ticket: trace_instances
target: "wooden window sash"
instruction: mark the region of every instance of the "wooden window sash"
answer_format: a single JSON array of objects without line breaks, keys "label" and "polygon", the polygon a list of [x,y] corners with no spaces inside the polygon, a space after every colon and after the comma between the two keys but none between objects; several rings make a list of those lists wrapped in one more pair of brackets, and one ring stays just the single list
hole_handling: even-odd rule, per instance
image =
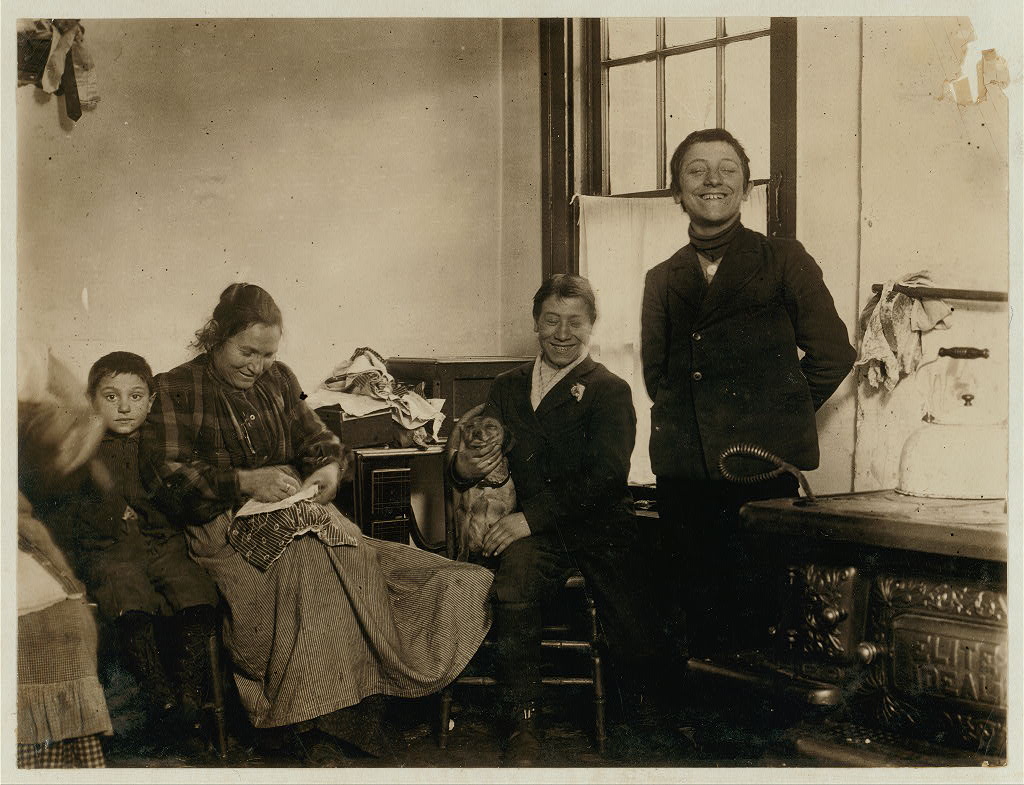
[{"label": "wooden window sash", "polygon": [[[725,45],[770,35],[771,100],[770,135],[771,158],[769,179],[753,180],[753,185],[768,183],[768,232],[771,236],[794,237],[796,232],[796,57],[797,33],[795,17],[772,17],[770,27],[725,37],[721,17],[716,22],[716,38],[666,48],[664,18],[657,20],[655,50],[626,58],[608,59],[607,31],[598,19],[582,19],[581,62],[581,95],[575,95],[572,77],[573,29],[570,19],[541,19],[540,24],[542,139],[542,273],[545,277],[556,272],[578,272],[578,203],[572,198],[578,189],[583,194],[609,194],[607,137],[608,70],[615,65],[654,59],[656,63],[658,113],[657,144],[659,167],[656,190],[613,195],[617,197],[661,197],[671,195],[663,174],[669,153],[665,127],[664,60],[671,55],[716,47],[716,77],[723,78],[721,64]],[[580,173],[576,184],[573,109],[576,100],[581,102],[582,116],[590,119],[580,131]],[[716,98],[716,113],[720,125],[724,108],[724,91],[719,89]]]}]

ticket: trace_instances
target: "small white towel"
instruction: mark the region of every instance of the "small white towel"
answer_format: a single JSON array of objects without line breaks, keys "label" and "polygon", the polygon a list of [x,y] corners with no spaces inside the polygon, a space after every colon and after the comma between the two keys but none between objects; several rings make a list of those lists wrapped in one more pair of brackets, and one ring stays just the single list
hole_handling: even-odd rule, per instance
[{"label": "small white towel", "polygon": [[934,329],[949,329],[944,320],[953,309],[941,299],[918,299],[894,290],[896,285],[921,287],[932,285],[929,273],[925,270],[886,282],[883,287],[866,305],[861,314],[860,323],[862,336],[859,354],[854,366],[865,367],[869,384],[875,388],[883,387],[891,392],[903,377],[916,371],[922,357],[921,334]]}]

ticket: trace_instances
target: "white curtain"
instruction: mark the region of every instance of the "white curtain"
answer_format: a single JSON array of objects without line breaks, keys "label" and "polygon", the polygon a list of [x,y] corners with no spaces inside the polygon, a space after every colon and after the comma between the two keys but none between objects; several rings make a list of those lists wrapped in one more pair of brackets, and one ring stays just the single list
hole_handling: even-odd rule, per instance
[{"label": "white curtain", "polygon": [[[637,437],[631,462],[630,483],[652,484],[655,478],[650,466],[648,447],[650,432],[650,400],[644,388],[640,355],[640,314],[645,272],[688,243],[688,217],[671,198],[580,196],[580,274],[588,278],[595,290],[599,315],[591,341],[591,355],[630,384],[637,415]],[[742,217],[744,226],[766,233],[766,185],[758,185],[743,206]]]}]

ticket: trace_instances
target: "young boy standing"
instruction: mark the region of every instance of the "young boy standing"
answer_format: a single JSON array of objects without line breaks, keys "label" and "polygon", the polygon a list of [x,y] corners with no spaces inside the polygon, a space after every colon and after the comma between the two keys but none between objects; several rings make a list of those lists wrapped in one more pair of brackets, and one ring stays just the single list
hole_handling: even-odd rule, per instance
[{"label": "young boy standing", "polygon": [[[98,359],[89,372],[87,392],[107,429],[96,455],[102,468],[110,474],[105,482],[90,481],[66,521],[80,574],[103,617],[111,621],[116,628],[126,663],[138,682],[151,718],[170,730],[175,719],[197,730],[210,676],[208,642],[216,621],[217,590],[206,572],[189,558],[183,532],[150,503],[140,481],[138,458],[140,431],[153,402],[153,375],[146,360],[130,352],[114,352]],[[173,615],[178,626],[175,637],[182,644],[174,659],[179,668],[180,692],[176,693],[162,663],[154,626],[156,617]]]}]

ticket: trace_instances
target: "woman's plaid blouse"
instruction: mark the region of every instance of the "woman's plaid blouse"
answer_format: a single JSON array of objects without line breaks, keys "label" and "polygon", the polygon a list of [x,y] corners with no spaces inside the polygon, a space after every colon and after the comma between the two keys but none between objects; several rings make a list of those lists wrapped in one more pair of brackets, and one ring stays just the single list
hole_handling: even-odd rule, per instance
[{"label": "woman's plaid blouse", "polygon": [[279,361],[271,365],[248,390],[237,390],[216,377],[208,355],[204,354],[155,378],[156,398],[143,432],[140,461],[143,479],[158,506],[180,524],[205,523],[226,510],[237,508],[245,500],[238,487],[237,470],[290,464],[303,478],[332,461],[346,468],[348,452],[302,399],[301,388],[293,372]]}]

